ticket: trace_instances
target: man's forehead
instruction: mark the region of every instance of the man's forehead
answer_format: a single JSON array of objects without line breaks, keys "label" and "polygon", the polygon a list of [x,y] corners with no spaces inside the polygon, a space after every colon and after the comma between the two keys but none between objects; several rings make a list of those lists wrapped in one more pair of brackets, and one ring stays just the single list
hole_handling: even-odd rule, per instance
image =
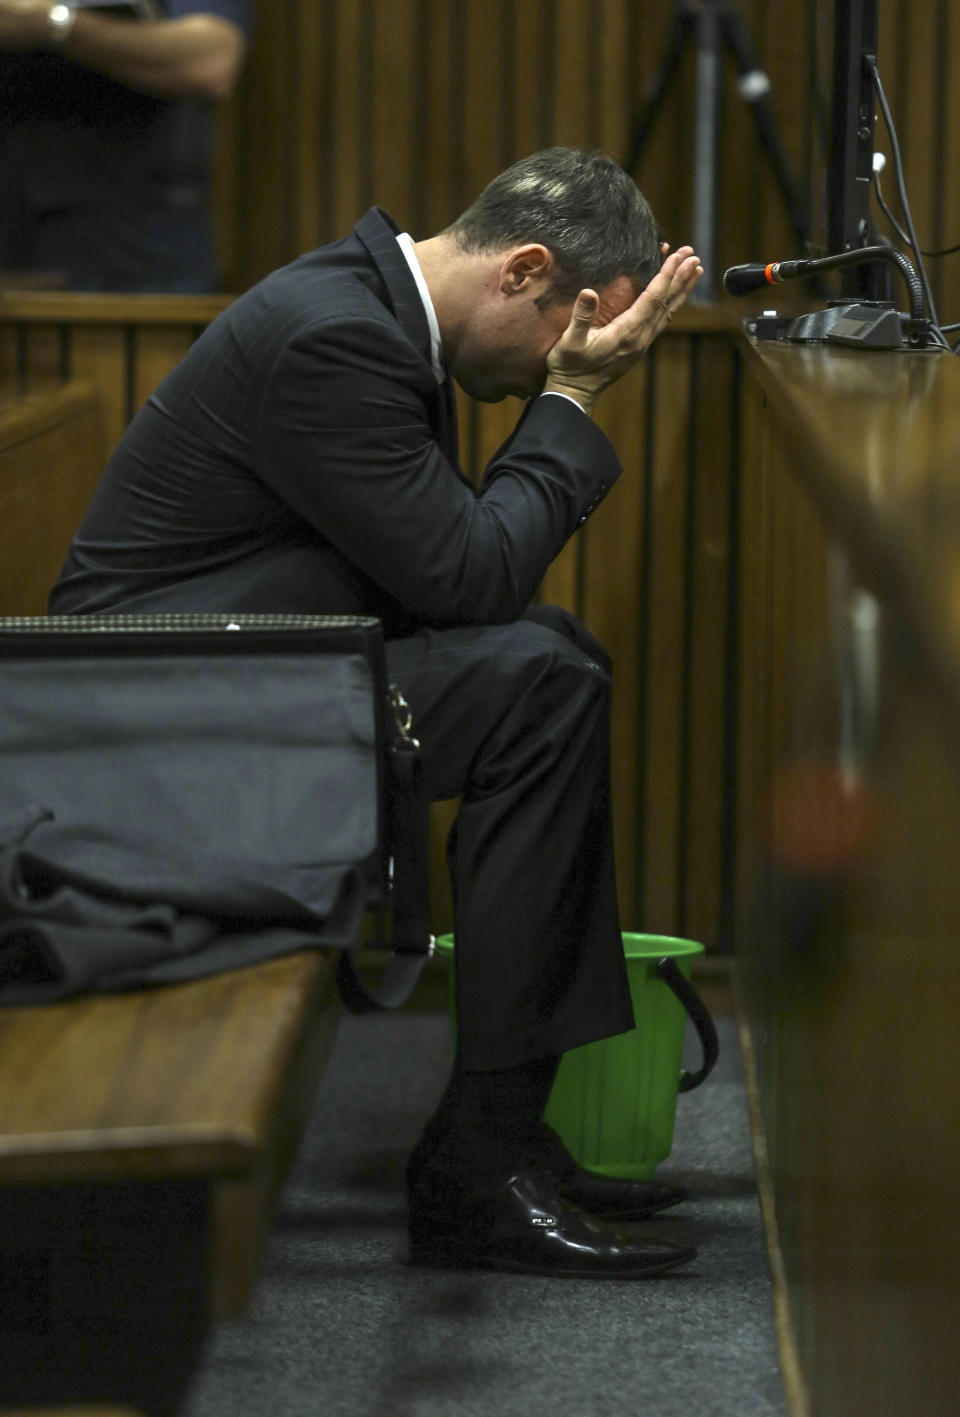
[{"label": "man's forehead", "polygon": [[633,282],[626,274],[619,276],[598,292],[600,300],[597,323],[608,323],[621,314],[633,304],[638,295]]}]

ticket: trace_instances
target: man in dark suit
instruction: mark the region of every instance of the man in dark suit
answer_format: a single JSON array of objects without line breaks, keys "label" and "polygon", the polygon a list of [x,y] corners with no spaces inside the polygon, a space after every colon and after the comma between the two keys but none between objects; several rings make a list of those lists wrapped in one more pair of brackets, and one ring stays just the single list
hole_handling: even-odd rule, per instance
[{"label": "man in dark suit", "polygon": [[[456,906],[459,1047],[450,1082],[409,1162],[411,1258],[426,1263],[474,1264],[542,1273],[635,1276],[673,1267],[694,1253],[634,1223],[681,1197],[664,1186],[610,1180],[579,1169],[541,1119],[560,1052],[633,1026],[615,900],[609,806],[609,664],[604,650],[570,615],[530,604],[549,564],[619,476],[617,455],[589,417],[596,395],[639,359],[702,273],[693,251],[660,248],[651,212],[631,179],[605,155],[553,148],[508,168],[449,229],[416,245],[376,208],[348,236],[272,274],[221,315],[139,411],[112,458],[49,601],[51,612],[209,610],[375,614],[385,625],[389,671],[413,709],[429,789],[435,798],[463,796],[449,851]],[[528,399],[516,429],[475,490],[458,471],[452,378],[477,399]]]}]

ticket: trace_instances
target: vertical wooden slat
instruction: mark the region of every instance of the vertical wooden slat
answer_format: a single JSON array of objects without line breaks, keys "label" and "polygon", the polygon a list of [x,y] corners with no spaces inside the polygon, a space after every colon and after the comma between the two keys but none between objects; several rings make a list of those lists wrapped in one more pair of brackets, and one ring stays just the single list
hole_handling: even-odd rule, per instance
[{"label": "vertical wooden slat", "polygon": [[[691,114],[694,110],[693,68],[694,60],[692,45],[685,43],[679,68],[668,85],[663,105],[633,172],[650,203],[666,238],[675,246],[689,239],[692,182],[694,167]],[[631,137],[634,118],[646,109],[656,80],[664,66],[664,47],[673,17],[673,7],[659,6],[655,9],[644,7],[641,24],[639,12],[627,58],[630,90],[634,96],[631,113]]]},{"label": "vertical wooden slat", "polygon": [[23,327],[23,342],[26,370],[26,391],[35,393],[51,389],[63,382],[64,376],[61,332],[58,324],[46,322]]},{"label": "vertical wooden slat", "polygon": [[130,373],[130,384],[133,403],[131,414],[136,411],[158,384],[185,355],[193,341],[193,332],[189,329],[173,327],[150,327],[134,329],[132,347],[133,367]]},{"label": "vertical wooden slat", "polygon": [[[905,168],[907,191],[921,247],[932,248],[939,177],[934,166],[936,147],[935,137],[939,120],[936,108],[936,0],[925,0],[922,4],[911,4],[907,24],[898,37],[898,53],[903,52],[906,66],[905,87],[900,102],[893,112]],[[881,119],[876,127],[885,152],[890,156],[891,149]],[[889,180],[886,184],[892,195],[896,192],[891,167],[888,163]],[[880,51],[877,64],[884,73],[886,59]],[[898,290],[898,298],[903,298],[903,290]]]},{"label": "vertical wooden slat", "polygon": [[560,605],[574,613],[578,610],[577,599],[578,586],[580,582],[580,559],[582,548],[582,533],[578,532],[571,538],[547,571],[542,584],[540,597],[543,602]]},{"label": "vertical wooden slat", "polygon": [[516,160],[544,146],[541,117],[543,108],[542,93],[542,68],[539,62],[541,40],[539,0],[520,0],[513,8],[514,34],[513,46],[515,58],[513,107],[516,114],[516,125],[511,160]]},{"label": "vertical wooden slat", "polygon": [[677,728],[683,716],[683,683],[681,645],[685,577],[684,541],[688,439],[685,415],[690,399],[689,338],[671,335],[664,338],[658,351],[658,380],[670,397],[662,396],[656,410],[651,514],[648,679],[644,687],[647,703],[646,779],[644,877],[645,931],[669,933],[675,927],[678,884],[678,835],[680,819],[681,754]]},{"label": "vertical wooden slat", "polygon": [[630,7],[617,0],[604,0],[599,9],[596,35],[598,79],[597,84],[598,109],[596,134],[591,136],[591,141],[622,160],[627,144],[629,120],[634,98],[632,87],[628,82],[627,58],[630,51],[632,37]]},{"label": "vertical wooden slat", "polygon": [[112,451],[122,434],[129,418],[128,397],[128,382],[129,372],[127,329],[121,325],[79,325],[72,331],[70,376],[87,380],[100,391],[104,442],[107,449]]},{"label": "vertical wooden slat", "polygon": [[771,566],[766,442],[769,427],[764,415],[765,398],[754,385],[748,385],[743,394],[743,459],[741,467],[739,530],[738,700],[740,709],[737,728],[736,763],[737,900],[748,903],[755,900],[759,870],[757,846],[760,836],[757,822],[771,766],[767,743],[760,738],[756,727],[770,722],[768,699],[770,608],[768,578]]},{"label": "vertical wooden slat", "polygon": [[425,171],[423,224],[418,229],[418,235],[434,234],[448,224],[457,213],[451,179],[454,152],[453,113],[457,76],[452,72],[451,57],[453,18],[453,5],[443,0],[426,0],[424,24],[426,32],[425,71],[417,78],[423,89],[424,116],[423,151],[417,156]]},{"label": "vertical wooden slat", "polygon": [[689,569],[691,629],[688,693],[689,732],[686,789],[683,903],[682,933],[715,945],[720,915],[726,693],[725,672],[727,645],[729,534],[729,464],[724,452],[734,394],[734,358],[727,339],[701,335],[697,403],[697,439],[694,449],[696,475],[693,562]]},{"label": "vertical wooden slat", "polygon": [[290,101],[290,124],[297,137],[291,169],[291,181],[294,185],[295,213],[293,224],[293,243],[296,254],[307,250],[318,243],[325,214],[321,207],[322,193],[321,180],[326,154],[325,136],[322,125],[322,93],[324,82],[330,79],[325,47],[326,27],[323,3],[300,6],[297,17],[296,41],[298,53],[307,61],[297,64],[297,80]]},{"label": "vertical wooden slat", "polygon": [[417,33],[417,13],[415,0],[378,0],[372,9],[371,64],[364,90],[365,101],[371,108],[372,117],[369,185],[365,195],[365,205],[374,203],[383,206],[405,230],[412,225],[414,215],[412,198],[417,186],[413,170],[420,160],[414,145],[416,92],[418,79],[413,70],[414,44]]},{"label": "vertical wooden slat", "polygon": [[469,203],[502,167],[503,147],[498,115],[503,105],[504,68],[501,59],[501,46],[498,21],[500,8],[488,0],[463,0],[465,7],[464,30],[466,69],[458,78],[464,97],[462,115],[465,149],[464,171],[467,187],[464,200]]},{"label": "vertical wooden slat", "polygon": [[472,444],[474,465],[471,469],[472,478],[478,482],[488,462],[513,431],[521,412],[522,406],[516,399],[508,398],[497,404],[481,405],[476,407],[476,429]]},{"label": "vertical wooden slat", "polygon": [[362,213],[365,180],[361,162],[361,111],[367,99],[367,84],[361,61],[361,5],[350,0],[338,0],[332,8],[336,59],[331,90],[332,103],[326,114],[337,136],[333,169],[332,211],[331,228],[334,236],[345,234]]},{"label": "vertical wooden slat", "polygon": [[539,0],[539,43],[536,52],[538,78],[536,120],[536,148],[545,148],[554,143],[556,67],[557,27],[557,0]]},{"label": "vertical wooden slat", "polygon": [[[807,141],[812,119],[807,105],[810,61],[809,44],[812,35],[801,6],[795,5],[788,24],[783,22],[782,6],[767,5],[762,30],[758,18],[752,36],[772,86],[766,102],[774,121],[777,140],[789,174],[801,194]],[[774,165],[760,141],[755,139],[756,164],[748,175],[758,207],[757,259],[766,252],[773,253],[766,259],[805,254],[803,244],[790,219],[789,210],[776,179]],[[754,256],[743,257],[742,236],[733,228],[734,245],[722,245],[723,267]],[[738,161],[734,153],[724,173],[731,177]],[[752,127],[756,130],[752,105],[743,105]],[[739,97],[733,97],[731,103],[741,104]],[[737,208],[732,205],[727,209],[733,214]]]},{"label": "vertical wooden slat", "polygon": [[622,476],[582,531],[586,569],[582,609],[583,620],[611,654],[613,663],[612,738],[614,745],[612,783],[613,816],[620,912],[624,929],[641,928],[634,909],[637,887],[638,848],[635,797],[639,753],[640,679],[637,643],[643,581],[642,548],[645,498],[644,477],[644,417],[650,364],[646,363],[635,373],[606,393],[598,406],[598,420],[618,450],[623,466]]},{"label": "vertical wooden slat", "polygon": [[595,42],[595,16],[589,0],[556,0],[556,45],[553,89],[550,96],[552,113],[551,141],[559,144],[589,147],[591,140],[592,94],[587,80],[590,72],[590,51]]},{"label": "vertical wooden slat", "polygon": [[23,393],[22,379],[18,354],[19,349],[16,326],[12,321],[4,321],[0,326],[0,396],[5,400]]}]

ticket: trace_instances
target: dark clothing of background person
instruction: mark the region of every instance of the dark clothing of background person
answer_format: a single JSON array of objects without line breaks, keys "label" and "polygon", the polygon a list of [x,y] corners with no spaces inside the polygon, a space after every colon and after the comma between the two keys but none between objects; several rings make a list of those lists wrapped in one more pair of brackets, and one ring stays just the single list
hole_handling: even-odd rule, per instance
[{"label": "dark clothing of background person", "polygon": [[[175,97],[143,92],[52,50],[0,51],[0,272],[56,277],[56,283],[73,291],[207,293],[221,289],[210,208],[212,100],[196,97]],[[249,34],[254,0],[165,0],[164,15],[169,21],[198,12],[217,16]]]},{"label": "dark clothing of background person", "polygon": [[553,393],[533,398],[476,492],[459,470],[452,381],[432,363],[427,313],[389,218],[372,208],[351,236],[301,257],[244,294],[213,323],[137,414],[111,460],[49,600],[51,613],[186,611],[365,613],[381,617],[388,635],[388,669],[413,708],[428,783],[434,797],[464,796],[449,851],[456,904],[459,1043],[465,1069],[506,1069],[628,1028],[632,1022],[615,898],[609,800],[609,666],[602,648],[564,611],[527,609],[550,562],[618,476],[620,464],[604,433],[573,403]]}]

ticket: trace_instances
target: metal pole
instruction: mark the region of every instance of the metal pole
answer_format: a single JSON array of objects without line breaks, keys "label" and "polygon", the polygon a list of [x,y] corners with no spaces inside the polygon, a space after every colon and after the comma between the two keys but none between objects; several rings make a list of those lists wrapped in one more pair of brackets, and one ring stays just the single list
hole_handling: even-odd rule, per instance
[{"label": "metal pole", "polygon": [[705,302],[715,300],[717,292],[717,193],[721,82],[721,45],[722,35],[720,17],[713,0],[703,0],[697,13],[696,48],[696,100],[694,130],[693,197],[692,239],[705,273],[692,293],[691,300]]}]

